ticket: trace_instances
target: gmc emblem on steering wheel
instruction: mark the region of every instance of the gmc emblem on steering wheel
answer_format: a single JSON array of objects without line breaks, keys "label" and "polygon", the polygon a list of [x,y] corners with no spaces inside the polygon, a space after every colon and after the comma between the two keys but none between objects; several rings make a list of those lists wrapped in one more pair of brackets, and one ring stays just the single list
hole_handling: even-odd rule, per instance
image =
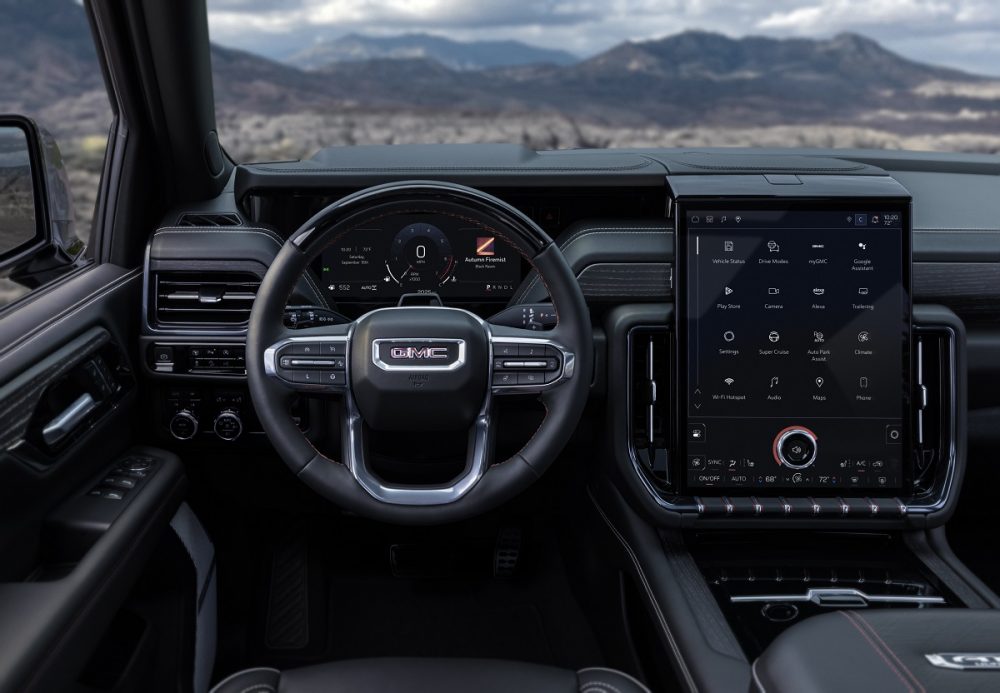
[{"label": "gmc emblem on steering wheel", "polygon": [[465,363],[466,342],[461,339],[375,339],[372,343],[372,362],[379,368],[386,371],[455,371]]},{"label": "gmc emblem on steering wheel", "polygon": [[390,357],[395,360],[443,359],[449,358],[449,351],[447,347],[414,347],[392,347],[390,350]]}]

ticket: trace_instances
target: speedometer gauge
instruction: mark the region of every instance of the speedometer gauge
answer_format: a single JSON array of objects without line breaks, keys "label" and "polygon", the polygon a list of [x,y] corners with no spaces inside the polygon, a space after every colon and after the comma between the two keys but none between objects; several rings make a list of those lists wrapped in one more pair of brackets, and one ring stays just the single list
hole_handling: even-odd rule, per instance
[{"label": "speedometer gauge", "polygon": [[391,243],[386,264],[389,277],[407,291],[433,290],[450,280],[455,267],[455,258],[450,242],[439,227],[425,223],[411,223],[396,234]]}]

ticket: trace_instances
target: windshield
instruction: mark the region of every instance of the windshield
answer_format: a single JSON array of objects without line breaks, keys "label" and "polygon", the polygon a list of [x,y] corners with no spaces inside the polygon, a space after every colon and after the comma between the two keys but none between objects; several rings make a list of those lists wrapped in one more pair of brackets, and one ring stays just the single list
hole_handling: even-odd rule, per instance
[{"label": "windshield", "polygon": [[328,145],[487,142],[522,143],[533,148],[761,146],[864,148],[996,152],[1000,143],[1000,5],[992,0],[741,0],[650,2],[646,0],[555,1],[379,0],[209,0],[209,15],[220,138],[230,154],[240,161],[300,158]]}]

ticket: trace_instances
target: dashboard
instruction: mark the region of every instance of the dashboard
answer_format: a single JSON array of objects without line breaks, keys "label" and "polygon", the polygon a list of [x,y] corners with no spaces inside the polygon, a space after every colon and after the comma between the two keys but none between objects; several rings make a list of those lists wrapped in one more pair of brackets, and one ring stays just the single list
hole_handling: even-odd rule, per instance
[{"label": "dashboard", "polygon": [[442,300],[459,303],[506,303],[519,285],[524,271],[522,258],[516,249],[499,236],[473,227],[456,217],[428,214],[390,214],[375,223],[351,229],[322,254],[319,272],[322,287],[332,304],[351,303],[394,302],[404,294],[438,294]]},{"label": "dashboard", "polygon": [[677,332],[681,348],[682,422],[686,485],[693,490],[780,492],[799,489],[830,493],[842,490],[882,494],[902,492],[909,481],[904,461],[909,460],[910,322],[908,204],[865,199],[848,201],[690,204],[681,213],[679,276],[681,280]]},{"label": "dashboard", "polygon": [[[668,523],[759,516],[851,517],[855,512],[946,518],[962,479],[966,326],[983,336],[995,321],[998,232],[988,230],[1000,202],[989,191],[1000,166],[981,157],[939,158],[892,152],[592,151],[529,152],[521,148],[391,148],[374,152],[364,148],[317,155],[315,162],[238,166],[226,208],[241,215],[243,224],[223,233],[160,232],[149,245],[143,338],[148,375],[158,380],[164,432],[189,444],[233,444],[218,423],[226,412],[238,413],[244,424],[237,446],[260,436],[241,384],[243,326],[253,292],[285,238],[323,206],[372,184],[423,177],[465,183],[518,207],[551,236],[573,269],[586,299],[597,338],[592,397],[608,409],[610,429],[598,422],[595,432],[612,444],[609,458],[635,501]],[[304,309],[328,308],[333,322],[396,304],[404,294],[437,294],[443,304],[470,310],[489,322],[544,331],[556,322],[545,288],[526,261],[502,238],[473,229],[454,217],[397,211],[340,237],[322,253],[289,302]],[[973,406],[985,407],[1000,383],[981,354]],[[185,411],[201,422],[189,436],[177,436],[167,425]],[[301,420],[321,421],[323,414],[303,405]],[[514,443],[532,431],[503,432]],[[226,300],[208,304],[221,286]],[[390,174],[378,156],[392,157]]]}]

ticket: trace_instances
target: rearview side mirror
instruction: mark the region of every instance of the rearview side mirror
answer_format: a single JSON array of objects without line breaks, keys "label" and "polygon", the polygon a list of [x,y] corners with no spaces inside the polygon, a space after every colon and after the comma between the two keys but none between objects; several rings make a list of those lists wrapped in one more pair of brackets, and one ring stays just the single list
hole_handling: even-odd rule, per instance
[{"label": "rearview side mirror", "polygon": [[11,282],[29,290],[46,283],[72,265],[82,261],[86,243],[76,235],[73,205],[64,163],[54,138],[28,118],[16,115],[0,115],[0,281],[4,284]]}]

